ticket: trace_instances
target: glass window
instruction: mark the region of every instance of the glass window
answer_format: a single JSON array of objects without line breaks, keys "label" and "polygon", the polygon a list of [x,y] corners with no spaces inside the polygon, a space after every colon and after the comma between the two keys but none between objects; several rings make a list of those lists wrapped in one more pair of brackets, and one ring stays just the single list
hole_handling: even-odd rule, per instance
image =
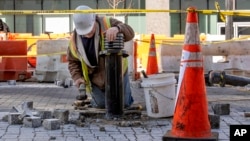
[{"label": "glass window", "polygon": [[237,37],[241,36],[242,35],[250,35],[250,23],[247,25],[237,25]]},{"label": "glass window", "polygon": [[235,8],[239,10],[248,10],[249,9],[250,1],[248,0],[235,0],[236,5],[235,3],[236,8],[235,6]]},{"label": "glass window", "polygon": [[[42,3],[42,5],[41,5],[43,10],[64,10],[69,8],[69,1],[67,0],[42,0],[40,4]],[[35,0],[31,0],[33,1]]]},{"label": "glass window", "polygon": [[[226,31],[225,27],[225,23],[217,23],[217,34],[220,35],[225,35]],[[235,37],[235,26],[237,25],[233,24],[234,29],[233,30],[233,34]]]},{"label": "glass window", "polygon": [[220,27],[219,31],[220,29],[219,33],[220,31],[220,35],[225,35],[225,27]]},{"label": "glass window", "polygon": [[238,27],[238,35],[250,35],[250,27]]}]

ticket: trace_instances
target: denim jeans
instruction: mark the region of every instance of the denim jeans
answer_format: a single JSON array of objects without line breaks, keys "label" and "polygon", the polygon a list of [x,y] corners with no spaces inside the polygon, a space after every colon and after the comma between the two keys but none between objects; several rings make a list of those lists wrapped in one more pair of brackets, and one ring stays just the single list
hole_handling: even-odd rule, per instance
[{"label": "denim jeans", "polygon": [[[105,108],[105,91],[102,90],[97,87],[98,86],[92,85],[92,98],[91,103],[92,107],[99,108]],[[129,79],[128,72],[126,72],[123,79],[124,87],[123,85],[124,89],[124,107],[128,107],[131,106],[134,101],[132,95],[131,89],[130,87],[130,83]]]}]

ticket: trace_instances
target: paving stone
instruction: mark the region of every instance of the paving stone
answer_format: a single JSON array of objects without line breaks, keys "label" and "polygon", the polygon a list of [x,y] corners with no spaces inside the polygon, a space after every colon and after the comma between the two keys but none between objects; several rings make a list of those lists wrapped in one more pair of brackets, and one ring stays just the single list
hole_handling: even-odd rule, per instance
[{"label": "paving stone", "polygon": [[24,126],[29,127],[36,128],[41,126],[42,125],[42,121],[40,117],[24,117],[23,122]]},{"label": "paving stone", "polygon": [[84,140],[80,137],[66,137],[66,141],[81,141]]},{"label": "paving stone", "polygon": [[220,116],[219,115],[209,114],[209,120],[211,128],[212,129],[216,129],[220,128]]},{"label": "paving stone", "polygon": [[63,109],[55,109],[53,112],[53,118],[59,119],[61,122],[67,124],[69,121],[69,110]]},{"label": "paving stone", "polygon": [[126,138],[124,134],[122,134],[116,133],[118,134],[114,134],[110,135],[112,138],[117,139]]},{"label": "paving stone", "polygon": [[65,87],[63,88],[69,88],[67,87],[73,86],[73,82],[72,78],[66,78],[63,86]]},{"label": "paving stone", "polygon": [[[148,140],[155,141],[160,141],[162,136],[169,130],[171,130],[171,122],[172,118],[154,119],[147,118],[146,111],[142,111],[142,118],[145,120],[141,126],[137,127],[120,127],[109,122],[108,125],[103,121],[85,118],[86,122],[85,127],[78,127],[74,125],[68,126],[60,126],[60,130],[49,130],[42,127],[35,128],[25,127],[22,125],[11,125],[7,122],[0,121],[0,141],[5,141],[15,140],[23,141],[21,140],[30,141],[28,140],[38,141],[51,140],[56,141],[77,140],[76,136],[85,141],[99,141],[102,136],[104,140],[125,141],[134,141],[147,140],[146,137],[151,136]],[[13,103],[18,104],[28,100],[34,100],[34,107],[45,110],[49,109],[52,111],[58,104],[58,109],[66,109],[67,106],[71,106],[72,102],[74,101],[78,91],[76,87],[70,87],[66,89],[57,86],[53,84],[38,83],[29,85],[22,83],[22,85],[16,85],[15,87],[5,86],[1,85],[0,92],[1,97],[0,101],[1,101],[0,109],[12,109]],[[244,112],[249,112],[249,110],[242,111],[245,105],[249,104],[249,100],[245,99],[238,103],[242,103],[242,107],[234,108],[235,104],[227,101],[230,105],[230,115],[223,115],[213,114],[219,116],[220,116],[220,128],[212,130],[219,133],[219,141],[223,140],[228,141],[229,139],[229,126],[232,124],[249,124],[249,118],[244,117]],[[135,102],[143,102],[144,98],[143,89],[132,88],[132,93],[135,99]],[[212,97],[210,108],[214,101],[213,99],[219,95],[217,91],[213,94],[208,93],[208,100]],[[101,126],[105,127],[105,132],[99,131],[100,127]],[[228,95],[222,95],[221,100]],[[64,131],[67,136],[66,138],[64,135]],[[219,89],[228,89],[227,87]],[[74,107],[68,109],[74,110]],[[4,140],[2,137],[6,134]],[[70,133],[71,130],[75,132]],[[213,87],[212,89],[218,90]],[[220,98],[215,101],[220,100]],[[50,138],[52,136],[55,138]],[[72,129],[75,128],[75,131]],[[17,131],[20,130],[20,133]],[[40,107],[36,106],[40,105]]]},{"label": "paving stone", "polygon": [[222,140],[227,140],[228,141],[229,137],[228,135],[227,135],[223,132],[219,132],[219,139]]},{"label": "paving stone", "polygon": [[54,84],[58,86],[62,86],[63,85],[63,81],[59,80],[55,80],[54,83]]},{"label": "paving stone", "polygon": [[2,118],[3,121],[8,122],[8,115],[4,115]]},{"label": "paving stone", "polygon": [[110,138],[112,137],[106,136],[98,136],[98,139],[101,141],[114,141],[114,139]]},{"label": "paving stone", "polygon": [[23,120],[18,117],[22,114],[20,113],[9,113],[8,118],[8,123],[11,125],[20,124],[24,123],[21,121]]},{"label": "paving stone", "polygon": [[36,132],[36,137],[48,137],[49,136],[47,132]]},{"label": "paving stone", "polygon": [[141,85],[141,80],[138,80],[134,81],[130,81],[130,83],[131,87],[136,88],[142,88]]},{"label": "paving stone", "polygon": [[221,103],[212,105],[212,108],[214,112],[214,114],[221,115],[229,115],[230,113],[230,104],[219,104]]},{"label": "paving stone", "polygon": [[19,136],[18,141],[33,141],[33,138],[27,138],[29,137],[24,138],[20,138]]},{"label": "paving stone", "polygon": [[224,127],[228,127],[230,125],[236,124],[234,125],[240,124],[240,123],[237,119],[227,115],[223,116],[220,116],[221,120],[221,121],[225,122],[227,126]]},{"label": "paving stone", "polygon": [[63,132],[64,136],[72,136],[70,137],[78,136],[77,132]]},{"label": "paving stone", "polygon": [[33,139],[35,135],[33,132],[33,134],[31,133],[27,133],[25,134],[21,134],[17,137],[20,138],[29,138]]},{"label": "paving stone", "polygon": [[7,83],[8,81],[8,85],[16,85],[16,80],[8,80]]},{"label": "paving stone", "polygon": [[5,129],[9,126],[8,119],[7,122],[1,122],[0,120],[0,131],[3,130],[7,130]]},{"label": "paving stone", "polygon": [[52,117],[52,111],[46,110],[39,110],[37,116],[41,117],[42,120],[47,119],[51,119]]},{"label": "paving stone", "polygon": [[78,121],[80,121],[81,114],[79,113],[81,112],[76,111],[72,111],[70,112],[69,113],[69,123],[74,124],[78,123]]},{"label": "paving stone", "polygon": [[45,119],[43,122],[43,127],[48,130],[55,130],[60,129],[61,121],[58,119]]},{"label": "paving stone", "polygon": [[95,137],[83,137],[85,136],[82,137],[84,141],[86,140],[87,141],[97,141],[99,140]]},{"label": "paving stone", "polygon": [[25,111],[25,108],[27,108],[31,110],[33,110],[33,101],[25,101],[22,105],[22,106]]},{"label": "paving stone", "polygon": [[35,141],[55,141],[51,139],[50,138],[50,137],[36,137],[32,140]]},{"label": "paving stone", "polygon": [[20,134],[20,131],[21,125],[16,125],[14,126],[13,124],[11,127],[10,125],[7,129],[6,134]]}]

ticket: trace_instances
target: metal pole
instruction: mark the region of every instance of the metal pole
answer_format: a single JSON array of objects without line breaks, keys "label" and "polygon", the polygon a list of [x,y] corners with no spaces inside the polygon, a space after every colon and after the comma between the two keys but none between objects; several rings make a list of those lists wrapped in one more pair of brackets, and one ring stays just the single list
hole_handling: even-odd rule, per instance
[{"label": "metal pole", "polygon": [[123,57],[127,57],[128,56],[127,52],[123,49],[124,47],[123,34],[119,33],[117,36],[116,40],[112,42],[108,42],[105,37],[104,46],[105,44],[105,50],[101,51],[100,55],[105,57],[105,73],[106,71],[105,78],[105,97],[106,117],[109,119],[115,117],[119,117],[123,115],[124,101],[124,89],[123,84],[122,61]]}]

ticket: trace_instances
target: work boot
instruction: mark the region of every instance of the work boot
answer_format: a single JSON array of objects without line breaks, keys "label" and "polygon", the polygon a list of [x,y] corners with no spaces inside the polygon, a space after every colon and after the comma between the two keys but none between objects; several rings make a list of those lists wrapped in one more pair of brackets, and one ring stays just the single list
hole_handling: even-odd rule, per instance
[{"label": "work boot", "polygon": [[83,106],[91,104],[90,103],[90,101],[88,100],[83,100],[85,101],[81,100],[76,100],[75,102],[74,100],[73,106],[79,107],[83,107]]},{"label": "work boot", "polygon": [[79,100],[86,100],[87,99],[87,95],[85,94],[80,94],[76,96],[76,99]]},{"label": "work boot", "polygon": [[125,107],[125,110],[137,110],[142,111],[143,109],[142,105],[138,104],[134,104],[136,105],[132,105],[128,107]]}]

